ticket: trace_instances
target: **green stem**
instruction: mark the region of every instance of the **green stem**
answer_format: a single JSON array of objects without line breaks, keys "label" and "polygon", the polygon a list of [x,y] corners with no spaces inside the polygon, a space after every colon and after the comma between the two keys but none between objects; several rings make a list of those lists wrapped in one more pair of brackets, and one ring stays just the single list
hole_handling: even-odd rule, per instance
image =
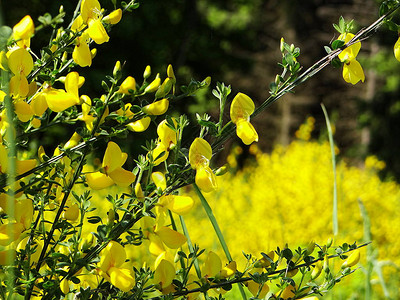
[{"label": "green stem", "polygon": [[[7,213],[10,219],[14,219],[15,211],[14,200],[15,202],[15,196],[14,187],[16,175],[16,150],[14,120],[15,115],[14,110],[12,99],[9,95],[9,73],[1,69],[1,88],[5,94],[4,101],[6,112],[6,114],[9,126],[6,131],[6,140],[8,144],[7,151],[8,155],[7,164],[7,186],[9,186],[7,201]],[[10,268],[8,274],[8,297],[10,300],[13,296],[13,292],[15,276],[14,272],[12,268]],[[7,255],[7,265],[11,267],[14,263],[14,259],[13,256],[9,250],[10,255]],[[7,228],[7,234],[12,242],[14,240],[14,234],[11,228]]]},{"label": "green stem", "polygon": [[[194,248],[188,231],[186,225],[182,216],[179,216],[181,224],[183,231],[184,234],[187,239],[188,248],[192,254],[194,252]],[[202,277],[198,261],[196,256],[196,258],[194,258],[194,264],[196,272],[197,275],[199,279]]]},{"label": "green stem", "polygon": [[329,118],[328,114],[324,105],[322,103],[321,105],[325,118],[327,127],[330,146],[332,163],[333,173],[333,210],[332,214],[333,214],[332,218],[333,224],[333,232],[334,236],[337,236],[339,230],[338,223],[338,207],[337,190],[336,169],[336,159],[334,143],[333,139],[333,135]]},{"label": "green stem", "polygon": [[[233,261],[232,257],[230,253],[227,245],[224,238],[217,221],[210,206],[200,190],[196,184],[197,183],[193,183],[194,188],[196,193],[199,198],[206,213],[213,227],[221,245],[227,258],[229,262]],[[247,297],[242,286],[242,285],[237,286],[239,287],[240,292],[243,299],[247,299]]]}]

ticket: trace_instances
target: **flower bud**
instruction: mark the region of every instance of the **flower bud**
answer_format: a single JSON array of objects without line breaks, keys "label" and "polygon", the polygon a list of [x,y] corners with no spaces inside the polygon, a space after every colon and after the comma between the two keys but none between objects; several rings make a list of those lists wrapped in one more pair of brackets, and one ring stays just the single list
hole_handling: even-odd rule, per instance
[{"label": "flower bud", "polygon": [[145,89],[144,92],[147,93],[151,93],[157,91],[157,90],[159,87],[161,83],[161,79],[157,76]]},{"label": "flower bud", "polygon": [[283,53],[285,51],[284,42],[285,44],[284,39],[284,38],[282,37],[280,41],[280,51]]},{"label": "flower bud", "polygon": [[169,64],[167,68],[167,76],[172,80],[172,84],[175,84],[176,83],[176,79],[173,68],[171,64]]},{"label": "flower bud", "polygon": [[322,261],[318,261],[315,265],[315,266],[311,274],[311,279],[314,280],[319,277],[319,276],[321,273],[323,268]]},{"label": "flower bud", "polygon": [[144,72],[143,77],[145,79],[146,79],[151,76],[151,69],[150,65],[147,65]]},{"label": "flower bud", "polygon": [[103,18],[103,21],[106,23],[112,24],[113,25],[119,23],[122,17],[122,10],[120,9],[118,9],[111,12],[111,13]]},{"label": "flower bud", "polygon": [[113,71],[113,76],[116,77],[117,77],[118,74],[119,76],[121,69],[121,62],[119,61],[118,60],[115,64]]},{"label": "flower bud", "polygon": [[107,214],[107,224],[108,226],[112,226],[114,223],[115,217],[115,213],[113,209],[110,209]]},{"label": "flower bud", "polygon": [[226,164],[222,166],[215,171],[215,175],[217,176],[221,176],[225,174],[229,171],[229,164]]},{"label": "flower bud", "polygon": [[353,251],[353,252],[342,265],[341,268],[344,269],[348,267],[351,267],[355,265],[359,262],[360,258],[360,253],[358,249],[354,250]]}]

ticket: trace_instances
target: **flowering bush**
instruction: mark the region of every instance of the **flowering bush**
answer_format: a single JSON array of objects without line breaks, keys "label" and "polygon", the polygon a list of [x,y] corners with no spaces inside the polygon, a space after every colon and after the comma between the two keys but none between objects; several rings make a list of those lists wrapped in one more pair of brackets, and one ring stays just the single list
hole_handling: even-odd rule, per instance
[{"label": "flowering bush", "polygon": [[[329,142],[308,141],[314,122],[312,117],[296,133],[297,139],[287,147],[277,146],[270,154],[262,153],[255,144],[249,149],[255,160],[248,161],[244,168],[234,173],[229,173],[217,178],[219,190],[208,195],[213,211],[216,216],[235,257],[241,257],[241,251],[255,254],[278,245],[282,248],[285,244],[294,245],[306,245],[310,240],[325,241],[333,237],[332,213],[333,176]],[[386,282],[392,283],[391,290],[392,295],[399,293],[397,283],[400,246],[396,233],[400,225],[399,212],[392,208],[397,206],[400,193],[400,187],[396,182],[390,181],[383,182],[379,179],[378,171],[385,167],[384,163],[371,156],[366,158],[363,168],[351,167],[343,159],[337,166],[337,180],[339,233],[335,238],[335,243],[339,244],[349,240],[361,242],[372,241],[370,247],[375,250],[362,260],[364,271],[370,263],[374,264],[374,270],[371,275],[375,280],[374,290],[376,298],[383,297],[382,288]],[[221,254],[221,249],[214,249],[217,241],[214,236],[204,235],[204,231],[213,230],[200,207],[184,219],[192,238],[207,247]],[[364,279],[360,281],[355,278],[345,279],[353,289],[345,289],[348,295],[358,293],[358,298],[363,298]],[[242,150],[237,146],[227,158],[233,169],[237,167],[237,158]],[[379,278],[381,264],[383,268],[384,278]],[[243,243],[243,236],[237,232],[244,232],[246,241],[252,241]],[[361,210],[365,206],[366,216]]]},{"label": "flowering bush", "polygon": [[[360,245],[344,243],[334,246],[331,239],[324,244],[309,240],[306,246],[290,248],[286,245],[270,245],[255,256],[245,253],[245,265],[238,267],[236,256],[232,256],[204,194],[218,190],[217,177],[226,171],[226,166],[214,171],[212,158],[234,131],[246,145],[258,141],[259,136],[250,121],[264,109],[333,61],[344,66],[343,78],[353,84],[364,80],[361,67],[356,60],[360,39],[366,38],[382,23],[392,24],[391,17],[400,5],[392,0],[383,3],[379,20],[353,36],[349,32],[352,27],[341,18],[337,28],[343,36],[327,47],[328,55],[303,72],[298,61],[300,49],[281,40],[282,72],[270,86],[271,96],[257,109],[250,97],[242,93],[237,94],[230,105],[230,121],[224,119],[224,111],[231,98],[231,87],[218,82],[212,94],[220,102],[219,121],[213,121],[207,114],[196,117],[197,124],[190,124],[186,115],[173,117],[169,109],[170,102],[178,102],[211,85],[211,79],[193,80],[186,85],[179,85],[172,66],[167,67],[165,74],[153,74],[149,65],[141,76],[123,75],[122,64],[118,61],[102,83],[103,93],[99,95],[82,95],[80,89],[86,79],[78,73],[81,68],[90,68],[97,52],[93,45],[110,42],[109,32],[125,15],[139,6],[134,0],[128,3],[112,1],[115,10],[106,12],[98,0],[81,0],[78,4],[69,26],[64,23],[65,14],[62,6],[54,19],[49,15],[37,19],[42,24],[37,26],[31,17],[27,16],[14,26],[1,28],[0,51],[1,84],[0,103],[0,262],[2,275],[0,279],[0,297],[5,299],[34,298],[52,299],[69,298],[90,299],[195,298],[203,294],[206,298],[219,297],[236,283],[242,296],[246,299],[246,288],[255,298],[314,299],[353,272],[360,257]],[[181,188],[192,184],[214,229],[226,257],[221,259],[219,255],[191,240],[183,215],[189,214],[194,204],[193,198],[183,194]],[[61,127],[68,124],[75,127],[70,139],[59,144],[52,153],[41,145],[35,147],[36,133],[46,134],[51,127]],[[143,153],[125,153],[121,141],[129,136],[144,136]],[[35,49],[32,39],[47,25],[54,29],[47,48]],[[105,216],[99,214],[104,203],[92,204],[93,191],[105,191],[104,200],[111,204]],[[152,256],[152,260],[138,266],[134,257],[144,249]],[[157,140],[146,134],[150,126],[156,126]],[[340,271],[332,268],[333,261],[343,259]],[[193,132],[183,140],[183,132]],[[97,149],[102,152],[101,159],[96,157]],[[271,283],[278,287],[269,293]],[[128,170],[126,161],[135,166]]]}]

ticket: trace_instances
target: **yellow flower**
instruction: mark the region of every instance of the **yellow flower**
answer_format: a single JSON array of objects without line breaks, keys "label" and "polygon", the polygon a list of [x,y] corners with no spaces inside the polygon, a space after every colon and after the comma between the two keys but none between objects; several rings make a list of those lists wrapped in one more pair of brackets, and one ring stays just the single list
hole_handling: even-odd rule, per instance
[{"label": "yellow flower", "polygon": [[115,286],[124,292],[127,292],[131,290],[135,283],[134,275],[132,270],[122,267],[126,259],[126,253],[124,247],[115,241],[111,241],[102,251],[100,254],[100,261],[99,263],[100,275],[104,277],[108,281]]},{"label": "yellow flower", "polygon": [[161,259],[158,264],[155,270],[154,277],[154,283],[159,286],[160,290],[164,289],[172,284],[173,280],[175,276],[175,268],[173,264],[169,261],[165,259]]},{"label": "yellow flower", "polygon": [[133,173],[122,168],[122,166],[125,162],[127,158],[127,153],[123,153],[119,147],[116,143],[110,141],[107,146],[102,163],[102,167],[105,173],[101,173],[100,171],[95,172],[86,174],[87,183],[91,188],[96,190],[106,188],[110,186],[115,183],[116,184],[123,187],[127,187],[135,181],[136,177]]},{"label": "yellow flower", "polygon": [[165,98],[164,99],[156,101],[142,108],[143,112],[149,115],[161,115],[165,113],[168,109],[169,105],[169,100]]},{"label": "yellow flower", "polygon": [[[151,93],[157,91],[157,90],[159,87],[161,83],[161,79],[157,76],[145,89],[144,92],[147,93]],[[145,71],[146,73],[147,69],[147,67]]]},{"label": "yellow flower", "polygon": [[[365,82],[365,76],[362,68],[360,64],[356,59],[356,55],[357,56],[361,47],[361,42],[358,42],[344,49],[338,56],[339,60],[344,63],[343,68],[343,72],[342,74],[345,81],[354,85],[360,81]],[[339,36],[338,40],[341,40],[347,43],[355,36],[351,33],[344,33]]]},{"label": "yellow flower", "polygon": [[217,188],[216,176],[215,175],[209,166],[209,161],[212,155],[212,148],[208,142],[201,138],[196,138],[190,147],[189,152],[189,161],[192,168],[196,170],[196,174],[195,181],[199,188],[205,192],[210,192],[216,190]]},{"label": "yellow flower", "polygon": [[74,62],[78,64],[78,65],[82,67],[91,66],[92,62],[92,54],[90,50],[88,42],[89,42],[89,36],[87,32],[85,32],[79,37],[77,37],[72,55]]},{"label": "yellow flower", "polygon": [[204,277],[214,277],[219,273],[222,268],[222,262],[220,258],[215,252],[211,251],[209,251],[203,266],[202,272]]},{"label": "yellow flower", "polygon": [[108,41],[109,37],[101,21],[102,16],[101,13],[101,8],[100,3],[96,0],[83,0],[81,3],[81,14],[83,23],[88,25],[87,31],[91,39],[93,39],[97,44],[101,44]]},{"label": "yellow flower", "polygon": [[[158,141],[156,146],[151,153],[152,153],[153,162],[155,166],[159,165],[160,163],[164,161],[168,158],[170,149],[177,143],[177,131],[169,127],[166,120],[164,120],[157,126]],[[176,128],[177,122],[175,118],[171,118]]]},{"label": "yellow flower", "polygon": [[342,265],[342,267],[343,269],[347,267],[351,267],[355,265],[359,262],[360,258],[360,252],[357,248],[356,250],[353,250],[353,251],[347,259]]},{"label": "yellow flower", "polygon": [[14,75],[10,80],[10,94],[16,97],[26,97],[29,92],[29,85],[26,77],[27,77],[33,68],[33,60],[31,55],[26,49],[22,48],[18,48],[7,53],[8,59],[8,66],[10,70]]},{"label": "yellow flower", "polygon": [[365,80],[365,75],[361,66],[359,62],[355,59],[349,61],[344,63],[343,68],[343,77],[345,81],[354,85],[360,81],[360,79],[363,83]]},{"label": "yellow flower", "polygon": [[244,144],[248,145],[255,141],[258,141],[258,135],[252,124],[250,122],[250,115],[254,112],[255,108],[254,103],[251,98],[246,95],[242,93],[238,93],[233,100],[230,109],[230,115],[232,122],[236,124],[236,128],[237,136],[242,140]]},{"label": "yellow flower", "polygon": [[256,297],[259,299],[264,299],[269,290],[269,288],[267,284],[263,284],[260,291],[260,284],[257,283],[253,281],[249,281],[247,284],[247,287],[254,297]]},{"label": "yellow flower", "polygon": [[130,94],[129,90],[136,91],[136,83],[135,78],[131,77],[133,76],[128,76],[121,84],[119,89],[118,92],[118,93],[127,94],[127,95]]},{"label": "yellow flower", "polygon": [[33,35],[35,30],[34,25],[32,18],[28,15],[27,15],[19,22],[13,27],[13,37],[16,41],[18,46],[22,48],[25,48],[30,46],[30,39],[32,35]]},{"label": "yellow flower", "polygon": [[170,228],[165,226],[160,226],[157,222],[157,225],[155,219],[148,216],[146,216],[141,219],[141,227],[144,233],[145,238],[149,239],[150,243],[149,248],[149,252],[154,255],[157,256],[166,251],[164,245],[172,249],[176,249],[182,246],[187,241],[186,237],[182,234]]}]

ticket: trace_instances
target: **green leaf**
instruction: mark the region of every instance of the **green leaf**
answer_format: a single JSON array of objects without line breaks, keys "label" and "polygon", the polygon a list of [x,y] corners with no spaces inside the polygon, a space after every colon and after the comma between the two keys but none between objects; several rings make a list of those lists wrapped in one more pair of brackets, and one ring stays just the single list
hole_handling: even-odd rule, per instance
[{"label": "green leaf", "polygon": [[342,32],[341,31],[340,27],[336,24],[333,24],[333,26],[335,29],[335,31],[336,29],[339,33],[344,33]]},{"label": "green leaf", "polygon": [[327,53],[328,54],[332,52],[332,49],[330,47],[326,46],[324,46],[324,48]]},{"label": "green leaf", "polygon": [[380,6],[379,11],[379,15],[380,17],[387,13],[389,10],[389,8],[387,4],[385,3],[387,2],[383,2]]},{"label": "green leaf", "polygon": [[385,23],[385,24],[388,28],[389,30],[393,31],[398,32],[399,28],[399,25],[398,25],[394,22],[390,20],[386,20]]},{"label": "green leaf", "polygon": [[341,40],[336,40],[332,42],[331,46],[333,50],[340,48],[344,45],[345,45],[345,41]]},{"label": "green leaf", "polygon": [[6,26],[1,26],[0,29],[0,51],[5,50],[7,46],[8,40],[12,34],[12,30],[10,27]]}]

